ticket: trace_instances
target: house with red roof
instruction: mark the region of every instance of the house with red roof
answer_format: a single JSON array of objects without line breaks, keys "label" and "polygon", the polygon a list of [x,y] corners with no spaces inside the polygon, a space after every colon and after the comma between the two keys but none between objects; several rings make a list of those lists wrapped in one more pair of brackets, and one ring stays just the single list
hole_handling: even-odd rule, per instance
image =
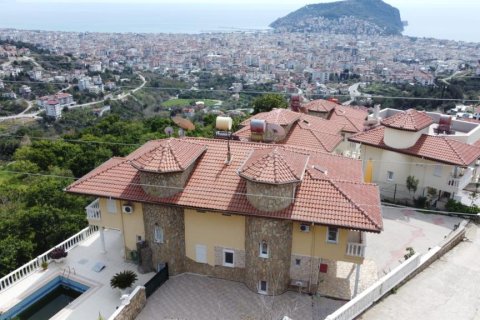
[{"label": "house with red roof", "polygon": [[[354,282],[363,283],[361,273],[350,272],[346,275],[339,275],[338,270],[359,270],[364,261],[366,232],[379,233],[383,227],[379,191],[376,185],[363,182],[362,163],[358,160],[344,157],[301,146],[196,138],[150,140],[126,157],[112,158],[66,188],[65,192],[97,198],[86,208],[89,225],[99,226],[102,239],[104,228],[119,229],[123,234],[126,260],[137,258],[142,271],[149,271],[167,262],[170,275],[190,272],[242,282],[254,292],[270,295],[277,295],[289,290],[317,293],[349,300],[354,294]],[[277,114],[277,121],[288,125],[302,115],[296,113]]]},{"label": "house with red roof", "polygon": [[[385,109],[380,112],[376,125],[366,131],[356,134],[349,138],[350,141],[361,144],[361,153],[364,171],[368,176],[365,180],[379,184],[382,196],[391,199],[412,199],[412,196],[431,196],[433,201],[443,198],[453,198],[470,183],[477,180],[477,168],[480,151],[478,144],[480,136],[480,126],[476,123],[454,120],[447,116],[436,113],[418,111],[413,109],[403,111],[391,109]],[[412,176],[419,181],[417,191],[411,194],[406,187],[406,181],[408,176]]]}]

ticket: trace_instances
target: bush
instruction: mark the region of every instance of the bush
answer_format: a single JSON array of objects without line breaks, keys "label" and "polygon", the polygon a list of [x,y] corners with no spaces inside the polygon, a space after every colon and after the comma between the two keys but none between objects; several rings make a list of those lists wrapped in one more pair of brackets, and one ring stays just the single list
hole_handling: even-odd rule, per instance
[{"label": "bush", "polygon": [[420,196],[415,199],[414,198],[414,203],[415,207],[420,208],[426,208],[427,198],[423,196]]},{"label": "bush", "polygon": [[67,257],[68,253],[61,247],[56,247],[58,248],[54,248],[48,255],[49,258],[52,259],[59,259]]},{"label": "bush", "polygon": [[469,206],[465,205],[460,202],[456,201],[452,199],[449,199],[446,205],[446,207],[447,211],[452,212],[475,214],[476,214],[480,212],[480,208],[479,207],[475,205]]},{"label": "bush", "polygon": [[114,288],[125,289],[131,287],[135,281],[137,281],[138,278],[136,273],[132,271],[128,270],[115,274],[111,279],[110,282],[111,287]]}]

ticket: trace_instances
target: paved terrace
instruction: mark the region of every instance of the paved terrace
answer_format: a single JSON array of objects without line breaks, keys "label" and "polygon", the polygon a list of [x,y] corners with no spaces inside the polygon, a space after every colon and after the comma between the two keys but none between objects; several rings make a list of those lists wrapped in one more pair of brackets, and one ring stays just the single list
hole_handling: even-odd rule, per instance
[{"label": "paved terrace", "polygon": [[[33,273],[7,289],[0,292],[0,311],[6,311],[31,293],[59,275],[67,276],[69,267],[71,271],[69,278],[89,286],[91,288],[52,318],[56,320],[65,319],[73,320],[98,319],[100,313],[105,318],[109,317],[121,303],[119,290],[110,288],[110,279],[115,273],[125,270],[134,270],[138,275],[138,280],[132,288],[138,285],[144,285],[155,273],[138,274],[136,264],[126,263],[123,259],[123,238],[119,231],[108,229],[104,231],[107,253],[102,254],[99,232],[97,232],[71,249],[65,261],[60,263],[50,262],[47,271],[40,270]],[[102,262],[107,266],[99,273],[92,270],[93,266],[98,262]]]}]

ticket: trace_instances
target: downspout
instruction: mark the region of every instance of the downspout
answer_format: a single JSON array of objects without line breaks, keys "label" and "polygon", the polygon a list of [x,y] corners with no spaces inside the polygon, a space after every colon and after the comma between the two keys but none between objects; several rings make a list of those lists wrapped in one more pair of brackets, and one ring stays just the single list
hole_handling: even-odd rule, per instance
[{"label": "downspout", "polygon": [[[127,260],[126,242],[125,235],[125,230],[123,214],[123,210],[120,210],[121,219],[122,227],[122,233],[124,248],[124,259]],[[122,209],[122,203],[120,203]]]},{"label": "downspout", "polygon": [[315,228],[314,230],[315,225],[312,221],[311,228],[312,234],[311,251],[311,255],[310,272],[309,289],[309,293],[311,293],[311,286],[313,279],[313,265],[314,259],[315,241]]}]

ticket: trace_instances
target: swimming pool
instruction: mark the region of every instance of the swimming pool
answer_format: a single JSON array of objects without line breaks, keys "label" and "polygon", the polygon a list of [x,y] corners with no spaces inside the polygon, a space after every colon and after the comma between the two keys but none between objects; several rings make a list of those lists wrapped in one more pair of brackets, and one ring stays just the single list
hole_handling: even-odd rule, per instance
[{"label": "swimming pool", "polygon": [[21,320],[48,319],[61,310],[83,293],[89,289],[89,287],[85,285],[61,276],[58,276],[28,296],[19,303],[7,311],[7,312],[0,315],[0,320],[8,320],[13,318]]}]

